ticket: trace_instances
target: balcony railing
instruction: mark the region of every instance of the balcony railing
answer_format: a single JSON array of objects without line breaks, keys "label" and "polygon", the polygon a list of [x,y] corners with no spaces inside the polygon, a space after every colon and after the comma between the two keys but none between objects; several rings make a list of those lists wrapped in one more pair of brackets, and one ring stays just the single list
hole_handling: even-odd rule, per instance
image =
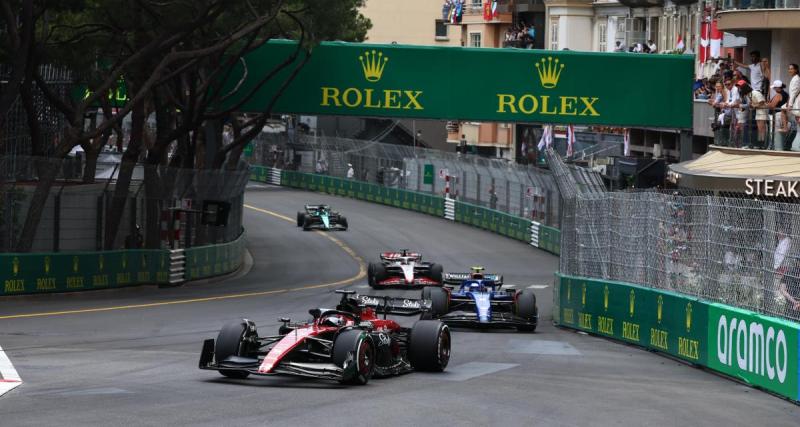
[{"label": "balcony railing", "polygon": [[[762,108],[745,106],[727,109],[714,109],[712,115],[706,117],[706,126],[710,127],[714,138],[714,144],[728,147],[761,149],[781,151],[795,151],[800,152],[800,127],[800,110],[790,110]],[[695,126],[705,126],[700,123]]]},{"label": "balcony railing", "polygon": [[721,10],[727,11],[732,10],[744,10],[767,9],[800,9],[800,0],[721,0]]}]

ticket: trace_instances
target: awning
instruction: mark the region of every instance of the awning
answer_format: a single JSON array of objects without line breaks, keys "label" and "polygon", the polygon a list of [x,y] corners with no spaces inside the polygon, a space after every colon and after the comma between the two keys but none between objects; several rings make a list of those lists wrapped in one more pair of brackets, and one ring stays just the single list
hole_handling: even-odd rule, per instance
[{"label": "awning", "polygon": [[791,182],[800,180],[800,152],[793,152],[728,148],[713,146],[709,146],[709,152],[694,160],[670,165],[669,179],[680,187],[702,190],[730,191],[746,193],[752,186],[748,187],[748,180],[766,180]]}]

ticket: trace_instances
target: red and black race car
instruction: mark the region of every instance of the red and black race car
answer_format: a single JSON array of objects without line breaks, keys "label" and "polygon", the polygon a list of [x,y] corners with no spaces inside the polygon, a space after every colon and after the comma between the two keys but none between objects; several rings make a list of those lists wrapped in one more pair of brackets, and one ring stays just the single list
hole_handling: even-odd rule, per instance
[{"label": "red and black race car", "polygon": [[417,286],[441,286],[443,282],[443,267],[439,264],[427,262],[423,262],[421,254],[404,249],[396,252],[386,252],[380,253],[380,263],[370,263],[368,267],[368,282],[371,287],[375,288],[400,286],[404,287]]},{"label": "red and black race car", "polygon": [[450,331],[446,325],[437,320],[419,320],[410,328],[401,327],[396,321],[386,318],[386,314],[415,315],[430,309],[430,301],[389,297],[358,295],[353,291],[335,291],[343,295],[336,309],[316,308],[308,311],[314,319],[303,323],[293,323],[288,319],[283,319],[277,335],[260,337],[253,322],[245,319],[225,325],[215,339],[205,340],[199,363],[200,369],[216,370],[226,377],[242,379],[251,375],[291,375],[333,380],[349,384],[366,384],[370,378],[403,374],[414,370],[441,372],[446,368],[450,357]]}]

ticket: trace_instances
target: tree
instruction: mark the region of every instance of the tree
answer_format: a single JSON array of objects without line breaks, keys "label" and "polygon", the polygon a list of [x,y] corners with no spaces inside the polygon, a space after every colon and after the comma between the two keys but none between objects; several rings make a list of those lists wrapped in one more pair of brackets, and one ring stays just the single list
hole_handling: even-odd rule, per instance
[{"label": "tree", "polygon": [[[35,85],[66,118],[67,127],[50,160],[57,162],[65,157],[74,146],[81,145],[88,154],[96,155],[125,116],[131,115],[131,134],[119,173],[112,207],[108,213],[105,247],[111,249],[127,198],[134,166],[143,155],[153,171],[146,180],[153,193],[163,178],[154,166],[168,162],[188,168],[221,168],[238,162],[238,153],[269,117],[269,112],[250,119],[234,142],[214,147],[212,164],[198,162],[197,149],[202,151],[204,134],[213,137],[220,132],[218,122],[234,118],[235,110],[213,112],[209,109],[224,97],[217,87],[242,56],[273,38],[293,38],[301,41],[296,52],[280,65],[280,69],[292,66],[296,58],[308,56],[318,41],[336,39],[363,40],[371,24],[357,12],[364,0],[265,0],[261,1],[229,0],[160,1],[156,0],[75,0],[60,2],[58,8],[51,7],[51,1],[38,8],[31,1],[3,2],[4,15],[31,16],[26,20],[5,18],[5,22],[22,22],[20,29],[36,28],[28,43],[11,40],[16,53],[28,46],[24,64],[12,64],[12,74],[23,73],[20,97],[32,97],[24,89]],[[55,180],[57,168],[43,165],[17,250],[21,252],[29,251],[50,189]],[[85,85],[88,95],[82,99],[66,98],[52,91],[38,72],[38,64],[57,64],[73,70],[75,85]],[[112,116],[103,99],[124,78],[130,101]],[[152,112],[156,118],[156,134],[152,143],[144,147],[146,119]],[[104,113],[90,129],[84,129],[84,117],[102,104]],[[178,144],[174,156],[166,158],[172,144]],[[274,77],[278,71],[263,77],[264,81]]]}]

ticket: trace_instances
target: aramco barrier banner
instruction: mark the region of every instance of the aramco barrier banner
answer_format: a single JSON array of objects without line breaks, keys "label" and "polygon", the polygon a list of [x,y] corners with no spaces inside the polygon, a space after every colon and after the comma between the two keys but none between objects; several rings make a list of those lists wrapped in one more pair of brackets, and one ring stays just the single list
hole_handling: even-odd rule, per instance
[{"label": "aramco barrier banner", "polygon": [[616,282],[559,276],[560,320],[562,325],[613,338],[667,353],[696,364],[706,365],[709,348],[707,339],[708,305],[693,298]]},{"label": "aramco barrier banner", "polygon": [[709,351],[708,366],[715,370],[739,379],[751,385],[761,387],[798,401],[798,356],[800,352],[798,348],[798,324],[789,322],[718,304],[710,304],[708,328]]},{"label": "aramco barrier banner", "polygon": [[[486,48],[436,47],[365,44],[334,42],[314,47],[311,57],[277,102],[272,112],[323,115],[341,115],[488,121],[639,126],[688,129],[692,127],[692,101],[693,57],[688,55],[637,55],[633,54]],[[297,44],[287,41],[272,41],[249,54],[238,64],[221,91],[227,94],[239,85],[237,94],[226,99],[224,107],[236,106],[274,69],[295,51]],[[265,111],[272,97],[291,73],[291,65],[269,81],[237,109],[243,111]],[[647,86],[647,97],[631,88]]]}]

